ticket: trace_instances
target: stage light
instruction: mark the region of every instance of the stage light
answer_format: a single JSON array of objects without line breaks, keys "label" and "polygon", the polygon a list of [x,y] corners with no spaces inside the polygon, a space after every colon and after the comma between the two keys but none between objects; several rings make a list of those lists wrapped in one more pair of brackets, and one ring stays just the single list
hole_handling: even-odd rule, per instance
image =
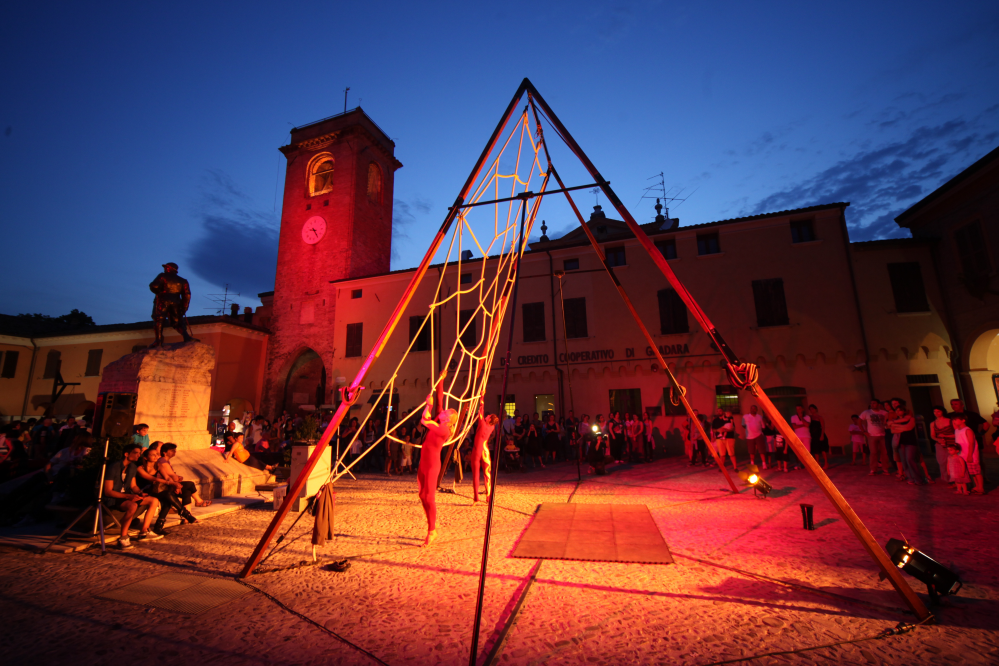
[{"label": "stage light", "polygon": [[598,425],[593,425],[592,427],[592,431],[599,434],[600,430]]},{"label": "stage light", "polygon": [[754,494],[758,497],[766,498],[772,490],[772,486],[760,476],[754,473],[748,476],[747,481],[753,486]]},{"label": "stage light", "polygon": [[[895,539],[889,539],[886,549],[892,561],[898,568],[926,584],[929,595],[935,604],[939,597],[957,593],[963,585],[956,574],[917,549],[911,547],[905,542]],[[885,578],[883,573],[880,578]]]}]

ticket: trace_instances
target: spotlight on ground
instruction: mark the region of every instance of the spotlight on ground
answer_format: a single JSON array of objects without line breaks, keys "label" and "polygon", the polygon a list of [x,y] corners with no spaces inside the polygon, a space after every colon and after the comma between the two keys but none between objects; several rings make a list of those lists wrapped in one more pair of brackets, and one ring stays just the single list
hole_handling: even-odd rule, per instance
[{"label": "spotlight on ground", "polygon": [[[962,584],[957,575],[922,552],[897,539],[890,539],[886,545],[886,549],[892,561],[897,567],[925,584],[932,601],[936,603],[940,596],[955,594],[961,589]],[[880,574],[883,580],[885,574]]]},{"label": "spotlight on ground", "polygon": [[748,476],[747,480],[753,487],[755,496],[760,497],[765,499],[772,490],[772,486],[760,476],[754,473]]}]

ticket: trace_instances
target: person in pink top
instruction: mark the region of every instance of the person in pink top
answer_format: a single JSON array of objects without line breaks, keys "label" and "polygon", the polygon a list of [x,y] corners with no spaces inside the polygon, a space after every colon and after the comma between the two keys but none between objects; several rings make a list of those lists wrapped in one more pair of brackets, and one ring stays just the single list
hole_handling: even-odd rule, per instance
[{"label": "person in pink top", "polygon": [[968,474],[974,481],[975,487],[970,494],[982,495],[984,491],[983,477],[977,441],[972,430],[967,427],[965,415],[961,413],[953,413],[950,418],[954,427],[955,443],[961,447],[961,456],[967,465]]},{"label": "person in pink top", "polygon": [[424,546],[429,546],[436,538],[436,487],[441,465],[441,451],[451,437],[458,418],[457,412],[453,409],[447,409],[440,412],[436,421],[432,417],[434,395],[432,391],[427,397],[421,423],[428,431],[423,444],[417,476],[419,495],[428,523],[428,530]]}]

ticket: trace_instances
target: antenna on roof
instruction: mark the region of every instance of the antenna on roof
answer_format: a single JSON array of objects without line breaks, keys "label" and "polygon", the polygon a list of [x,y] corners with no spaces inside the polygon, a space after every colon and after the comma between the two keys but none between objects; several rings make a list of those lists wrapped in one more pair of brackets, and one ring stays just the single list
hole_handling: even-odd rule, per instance
[{"label": "antenna on roof", "polygon": [[[215,310],[217,316],[224,316],[227,307],[228,299],[228,290],[229,284],[224,284],[224,294],[208,294],[204,297],[215,303],[217,307],[205,307],[204,310]],[[233,296],[240,296],[240,293],[236,292]]]},{"label": "antenna on roof", "polygon": [[[670,205],[677,201],[676,208],[687,199],[680,197],[685,188],[670,187],[668,191],[665,187],[664,173],[661,172],[647,179],[656,181],[643,190],[644,191],[638,203],[639,208],[644,199],[657,199],[655,208],[657,213],[655,221],[664,222],[659,219],[663,217],[668,228],[676,228],[678,224],[678,218],[670,218]],[[665,215],[662,214],[663,204],[665,204]]]},{"label": "antenna on roof", "polygon": [[350,89],[349,85],[348,87],[345,88],[344,93],[344,115],[347,111],[347,103],[348,93]]}]

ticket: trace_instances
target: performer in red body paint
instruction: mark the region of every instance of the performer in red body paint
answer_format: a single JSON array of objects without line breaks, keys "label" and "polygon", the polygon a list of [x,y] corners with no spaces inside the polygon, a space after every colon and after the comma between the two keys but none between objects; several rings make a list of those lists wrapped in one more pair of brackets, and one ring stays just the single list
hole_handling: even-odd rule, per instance
[{"label": "performer in red body paint", "polygon": [[452,435],[458,418],[457,412],[453,409],[442,410],[435,421],[432,415],[434,396],[433,392],[426,397],[426,405],[422,418],[422,424],[428,431],[423,444],[417,477],[419,488],[419,496],[427,518],[428,531],[424,546],[429,546],[436,537],[436,490],[437,480],[441,465],[441,451]]},{"label": "performer in red body paint", "polygon": [[484,405],[480,404],[478,419],[478,427],[475,436],[471,454],[471,468],[474,497],[473,503],[477,503],[479,499],[479,470],[481,465],[485,481],[484,494],[487,499],[491,488],[491,462],[489,448],[489,443],[499,419],[494,413],[484,417]]}]

